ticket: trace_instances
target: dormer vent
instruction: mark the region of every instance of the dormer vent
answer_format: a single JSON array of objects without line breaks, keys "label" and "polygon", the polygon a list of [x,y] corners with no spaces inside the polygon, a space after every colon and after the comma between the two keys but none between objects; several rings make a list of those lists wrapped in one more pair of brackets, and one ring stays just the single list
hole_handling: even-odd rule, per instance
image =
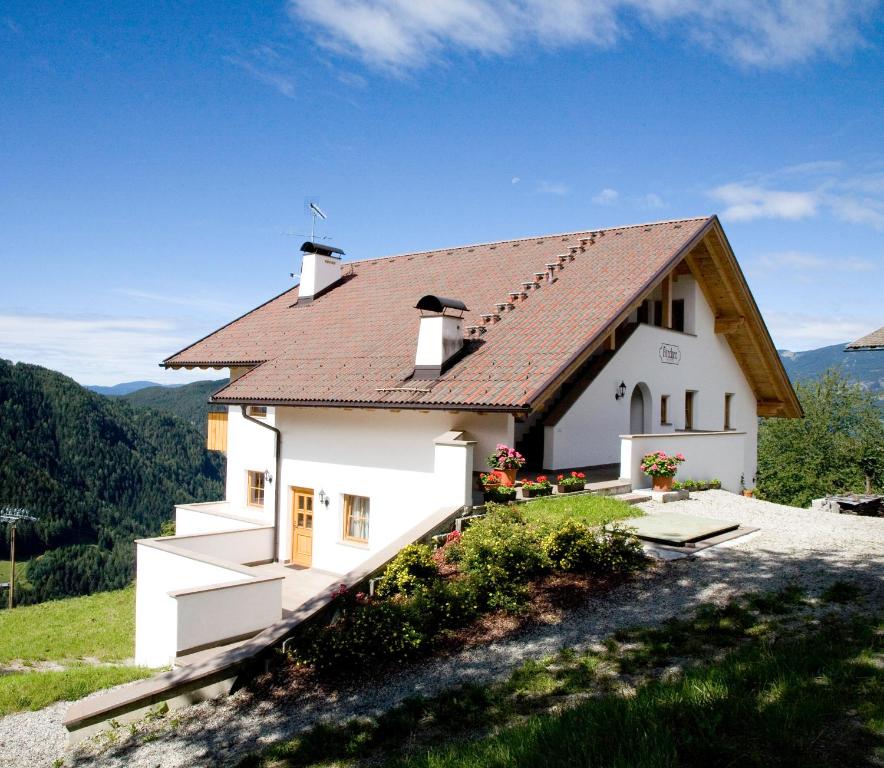
[{"label": "dormer vent", "polygon": [[343,250],[327,245],[307,241],[301,245],[302,259],[298,303],[303,304],[310,303],[315,298],[327,290],[342,278],[342,270],[341,257],[345,255]]},{"label": "dormer vent", "polygon": [[468,309],[464,303],[458,300],[432,295],[425,295],[415,305],[421,314],[413,378],[418,379],[434,379],[440,375],[444,366],[462,350],[464,341],[463,332],[463,315]]}]

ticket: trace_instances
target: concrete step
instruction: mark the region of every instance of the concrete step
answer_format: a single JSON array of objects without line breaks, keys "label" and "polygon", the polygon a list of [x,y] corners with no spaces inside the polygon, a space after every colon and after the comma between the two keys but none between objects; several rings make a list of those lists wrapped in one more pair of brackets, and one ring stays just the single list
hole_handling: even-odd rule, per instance
[{"label": "concrete step", "polygon": [[651,500],[650,494],[631,492],[616,494],[614,494],[613,498],[624,502],[631,505],[642,503]]},{"label": "concrete step", "polygon": [[632,490],[632,486],[629,480],[618,479],[614,480],[587,483],[586,489],[598,495],[611,496],[616,495],[629,494]]}]

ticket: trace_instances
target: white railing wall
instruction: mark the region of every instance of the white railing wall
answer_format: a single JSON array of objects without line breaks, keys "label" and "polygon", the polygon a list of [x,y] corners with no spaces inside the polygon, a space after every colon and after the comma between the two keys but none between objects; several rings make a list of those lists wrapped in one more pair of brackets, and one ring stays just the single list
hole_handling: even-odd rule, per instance
[{"label": "white railing wall", "polygon": [[[668,454],[682,453],[686,460],[680,466],[676,479],[720,480],[723,489],[737,493],[741,491],[741,477],[745,472],[745,432],[726,431],[722,432],[672,432],[657,434],[621,435],[621,477],[630,480],[634,489],[651,487],[651,479],[641,471],[641,460],[644,455],[661,450]],[[744,478],[745,485],[752,486],[752,478]]]}]

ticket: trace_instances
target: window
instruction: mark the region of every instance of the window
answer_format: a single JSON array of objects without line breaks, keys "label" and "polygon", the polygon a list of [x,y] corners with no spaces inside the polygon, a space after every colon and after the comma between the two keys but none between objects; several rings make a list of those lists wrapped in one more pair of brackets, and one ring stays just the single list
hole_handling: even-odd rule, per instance
[{"label": "window", "polygon": [[367,544],[369,531],[369,499],[361,496],[344,495],[344,539]]},{"label": "window", "polygon": [[695,391],[685,391],[685,419],[684,430],[694,430],[694,409]]},{"label": "window", "polygon": [[264,506],[264,491],[265,477],[263,471],[250,471],[247,472],[247,503],[251,506]]},{"label": "window", "polygon": [[677,331],[684,332],[685,328],[685,304],[684,299],[672,300],[672,329]]},{"label": "window", "polygon": [[660,421],[661,425],[667,425],[670,423],[668,413],[669,395],[661,395],[660,412]]},{"label": "window", "polygon": [[663,323],[663,302],[660,300],[655,300],[653,304],[654,315],[653,316],[653,325],[658,327],[662,327]]},{"label": "window", "polygon": [[733,428],[731,422],[731,409],[733,394],[731,393],[725,393],[724,398],[724,430],[729,430]]},{"label": "window", "polygon": [[267,416],[267,406],[247,406],[247,414],[252,417],[263,418]]},{"label": "window", "polygon": [[649,316],[648,307],[648,301],[643,301],[639,306],[637,310],[637,323],[647,324]]}]

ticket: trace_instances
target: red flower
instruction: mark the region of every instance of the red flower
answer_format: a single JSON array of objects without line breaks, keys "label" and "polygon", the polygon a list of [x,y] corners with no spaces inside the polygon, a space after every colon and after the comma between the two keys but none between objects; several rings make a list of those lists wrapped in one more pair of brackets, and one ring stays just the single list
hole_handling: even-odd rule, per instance
[{"label": "red flower", "polygon": [[561,481],[564,479],[564,475],[563,474],[559,474],[557,477],[558,482],[559,481]]}]

